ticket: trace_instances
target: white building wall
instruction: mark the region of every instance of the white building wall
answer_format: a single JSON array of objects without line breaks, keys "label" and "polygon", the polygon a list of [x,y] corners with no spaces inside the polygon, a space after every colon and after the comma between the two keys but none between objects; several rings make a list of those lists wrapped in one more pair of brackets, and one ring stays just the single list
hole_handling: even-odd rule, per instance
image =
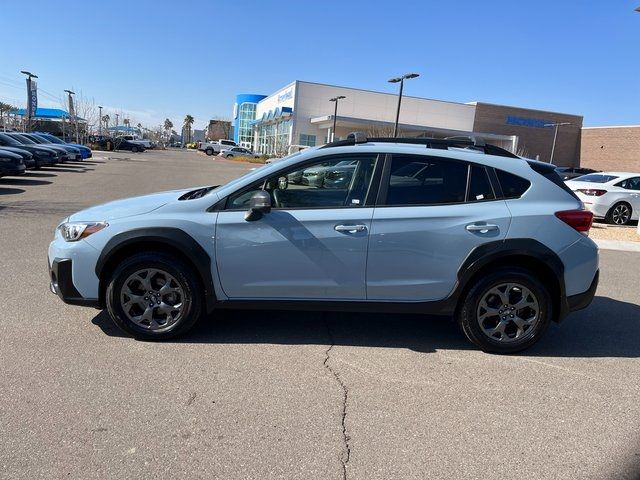
[{"label": "white building wall", "polygon": [[[333,97],[343,95],[347,97],[339,102],[338,116],[390,122],[395,122],[398,97],[396,93],[382,93],[299,81],[296,85],[295,93],[296,99],[294,111],[294,136],[291,143],[298,143],[299,133],[316,134],[318,144],[323,143],[328,130],[318,128],[310,123],[310,118],[333,115],[334,111],[334,103],[328,100]],[[476,106],[473,105],[403,96],[399,123],[463,131],[473,131]],[[410,87],[410,80],[405,87]]]}]

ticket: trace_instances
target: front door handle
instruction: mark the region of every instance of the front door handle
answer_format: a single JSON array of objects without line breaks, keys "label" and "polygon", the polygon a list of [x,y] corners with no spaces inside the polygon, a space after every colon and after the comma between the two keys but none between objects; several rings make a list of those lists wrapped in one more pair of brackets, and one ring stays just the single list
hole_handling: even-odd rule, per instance
[{"label": "front door handle", "polygon": [[466,230],[470,232],[487,233],[490,231],[495,231],[499,229],[500,228],[496,225],[492,224],[470,224],[466,226]]},{"label": "front door handle", "polygon": [[334,228],[335,231],[340,232],[351,233],[351,234],[364,231],[366,230],[366,226],[361,224],[356,224],[358,225],[336,225]]}]

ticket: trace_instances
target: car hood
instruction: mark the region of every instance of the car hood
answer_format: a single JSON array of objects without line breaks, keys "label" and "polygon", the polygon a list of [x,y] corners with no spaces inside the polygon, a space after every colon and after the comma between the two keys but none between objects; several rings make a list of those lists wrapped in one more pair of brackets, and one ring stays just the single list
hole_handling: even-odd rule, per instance
[{"label": "car hood", "polygon": [[161,207],[172,201],[176,200],[182,195],[194,189],[184,189],[182,190],[174,190],[118,200],[95,206],[89,208],[78,212],[69,217],[69,221],[106,221],[148,213]]}]

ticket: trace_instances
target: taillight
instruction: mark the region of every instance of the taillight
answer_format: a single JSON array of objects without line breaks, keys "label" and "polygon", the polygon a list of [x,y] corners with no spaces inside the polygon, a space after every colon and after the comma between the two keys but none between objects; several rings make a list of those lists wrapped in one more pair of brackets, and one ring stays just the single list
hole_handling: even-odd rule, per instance
[{"label": "taillight", "polygon": [[555,213],[556,217],[579,232],[589,233],[588,232],[592,225],[593,219],[593,213],[587,210],[568,210],[566,211],[560,211]]},{"label": "taillight", "polygon": [[606,190],[596,189],[580,189],[576,190],[588,196],[596,196],[598,197],[603,195],[607,193],[607,191]]}]

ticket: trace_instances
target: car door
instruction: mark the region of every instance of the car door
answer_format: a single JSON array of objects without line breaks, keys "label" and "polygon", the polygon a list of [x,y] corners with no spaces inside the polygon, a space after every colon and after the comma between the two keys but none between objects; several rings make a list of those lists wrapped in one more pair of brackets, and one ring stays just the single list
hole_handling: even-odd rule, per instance
[{"label": "car door", "polygon": [[640,211],[640,177],[632,177],[624,180],[615,185],[621,187],[625,189],[628,193],[624,199],[630,203],[632,208],[632,217],[633,219],[637,218]]},{"label": "car door", "polygon": [[458,269],[472,250],[485,243],[504,239],[512,218],[504,200],[499,200],[490,180],[488,169],[482,166],[444,158],[415,155],[394,155],[387,159],[372,223],[367,264],[367,298],[371,300],[406,301],[430,301],[446,298],[456,285]]},{"label": "car door", "polygon": [[[367,246],[373,211],[373,201],[374,171],[382,167],[377,154],[325,156],[281,171],[229,196],[224,209],[218,213],[215,240],[216,263],[223,292],[231,299],[318,299],[363,300],[366,296],[365,281]],[[324,188],[320,185],[303,185],[287,180],[299,176],[298,172],[320,165],[331,166],[347,159],[357,160],[357,166],[351,182],[342,188]],[[272,197],[272,210],[255,221],[246,221],[245,217],[251,196],[258,190],[266,190]]]}]

